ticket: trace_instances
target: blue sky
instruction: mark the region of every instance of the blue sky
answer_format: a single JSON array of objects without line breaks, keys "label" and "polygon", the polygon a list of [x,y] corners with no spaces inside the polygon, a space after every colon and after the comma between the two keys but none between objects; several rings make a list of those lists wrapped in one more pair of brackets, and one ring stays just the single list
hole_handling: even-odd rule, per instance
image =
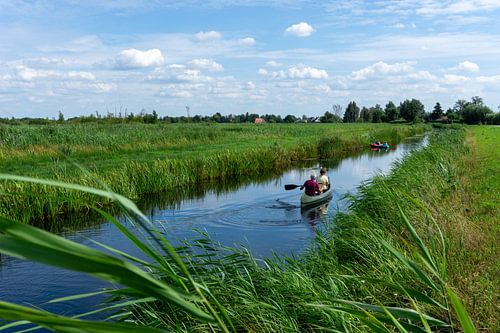
[{"label": "blue sky", "polygon": [[216,112],[238,114],[243,112],[303,115],[321,115],[335,103],[345,107],[351,99],[361,106],[385,105],[390,99],[397,104],[407,98],[419,98],[430,112],[436,102],[451,108],[455,101],[479,95],[495,112],[500,104],[500,0],[359,0],[343,1],[281,0],[272,1],[222,0],[188,1],[132,0],[88,1],[2,0],[0,6],[0,117],[56,117],[60,109],[67,118],[91,113],[157,111],[160,115],[185,116],[185,106],[190,106],[191,114],[211,115]]}]

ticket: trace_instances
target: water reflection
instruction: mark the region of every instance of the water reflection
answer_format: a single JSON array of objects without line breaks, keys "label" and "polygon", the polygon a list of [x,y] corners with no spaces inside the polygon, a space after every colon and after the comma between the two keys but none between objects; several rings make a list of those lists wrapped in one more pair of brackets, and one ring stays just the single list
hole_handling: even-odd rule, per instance
[{"label": "water reflection", "polygon": [[329,213],[329,202],[327,202],[314,207],[308,208],[302,208],[301,211],[302,220],[305,222],[309,223],[311,226],[315,226],[320,223],[324,223],[328,221]]}]

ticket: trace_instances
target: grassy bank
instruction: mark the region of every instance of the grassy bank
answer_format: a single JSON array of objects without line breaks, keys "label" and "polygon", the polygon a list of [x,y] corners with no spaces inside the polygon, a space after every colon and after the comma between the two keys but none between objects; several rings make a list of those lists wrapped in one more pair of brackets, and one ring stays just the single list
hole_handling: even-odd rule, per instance
[{"label": "grassy bank", "polygon": [[[95,275],[127,287],[113,292],[119,313],[112,318],[127,319],[123,326],[66,319],[49,314],[0,302],[0,318],[13,320],[24,319],[63,332],[75,327],[87,332],[124,332],[165,330],[183,332],[231,331],[246,332],[301,332],[308,331],[343,332],[476,332],[474,326],[481,331],[495,332],[499,330],[496,315],[498,307],[497,299],[476,303],[475,310],[469,297],[493,294],[496,286],[495,263],[487,260],[499,258],[494,255],[497,235],[483,235],[498,229],[497,210],[498,181],[488,181],[496,167],[495,159],[482,148],[489,145],[492,132],[476,130],[476,145],[470,138],[465,145],[466,132],[462,129],[438,131],[431,136],[429,146],[407,157],[397,165],[389,176],[377,177],[360,188],[359,196],[353,197],[349,214],[339,214],[313,242],[310,249],[301,257],[258,261],[245,251],[221,247],[202,236],[175,252],[159,233],[153,232],[144,217],[127,199],[116,197],[120,205],[147,235],[143,243],[129,233],[128,237],[152,260],[146,262],[117,251],[111,253],[133,261],[150,273],[140,272],[128,263],[68,242],[53,235],[41,233],[34,228],[0,219],[0,251]],[[461,295],[476,324],[470,322],[455,293]],[[481,273],[482,283],[476,284],[471,280],[481,267],[492,273]],[[485,246],[470,248],[479,235],[485,236]],[[471,197],[469,187],[478,192]],[[479,210],[472,212],[471,207],[477,204]],[[108,216],[119,228],[120,223]],[[477,139],[484,132],[486,137]],[[478,258],[478,265],[471,258]]]},{"label": "grassy bank", "polygon": [[[468,321],[459,315],[452,290],[463,296],[479,330],[493,332],[498,328],[495,316],[498,305],[495,301],[476,303],[481,309],[474,310],[468,297],[476,298],[494,293],[494,275],[484,275],[485,282],[476,287],[467,257],[475,256],[474,250],[463,243],[483,231],[470,230],[469,207],[473,202],[464,203],[469,194],[463,187],[464,177],[471,173],[468,162],[472,148],[464,144],[464,130],[443,130],[432,136],[430,146],[406,158],[396,166],[392,174],[386,177],[377,177],[361,188],[359,196],[352,199],[351,213],[337,216],[325,233],[318,236],[310,250],[302,258],[288,258],[260,263],[245,253],[230,253],[224,258],[193,256],[192,270],[194,275],[203,277],[211,292],[224,307],[236,331],[255,332],[328,331],[356,332],[396,330],[417,332],[467,330]],[[208,327],[192,320],[163,302],[135,308],[133,320],[144,325],[183,331],[207,331]],[[463,285],[456,282],[459,276],[466,277]],[[486,269],[496,270],[490,261]],[[206,242],[200,242],[199,247],[206,247]]]},{"label": "grassy bank", "polygon": [[[88,124],[82,125],[26,126],[0,126],[0,169],[2,173],[44,178],[102,188],[104,184],[114,191],[135,200],[148,193],[160,193],[181,187],[188,188],[210,181],[256,177],[264,172],[280,173],[295,161],[303,159],[347,154],[364,148],[368,142],[378,139],[396,142],[404,137],[425,131],[425,127],[357,124],[348,125],[330,124],[270,124],[258,125],[183,124],[169,125],[117,124],[113,125]],[[0,184],[0,190],[5,194],[0,204],[0,214],[22,221],[44,225],[70,212],[80,212],[89,210],[91,205],[103,206],[108,204],[107,200],[85,193],[30,184],[9,182]]]},{"label": "grassy bank", "polygon": [[449,231],[453,238],[455,252],[451,258],[450,267],[450,280],[457,289],[469,308],[479,327],[492,332],[500,332],[500,245],[500,225],[499,221],[500,213],[500,149],[497,144],[500,140],[500,126],[475,126],[468,128],[467,143],[470,147],[470,154],[465,157],[460,167],[461,173],[459,190],[455,199],[456,209],[460,210],[460,218],[457,223],[457,227]]}]

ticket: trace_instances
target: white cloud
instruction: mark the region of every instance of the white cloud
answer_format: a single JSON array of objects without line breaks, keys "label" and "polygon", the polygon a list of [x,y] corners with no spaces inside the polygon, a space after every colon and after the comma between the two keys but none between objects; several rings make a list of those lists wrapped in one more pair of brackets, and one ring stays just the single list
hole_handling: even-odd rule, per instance
[{"label": "white cloud", "polygon": [[189,62],[188,63],[189,66],[194,68],[203,69],[214,72],[219,72],[224,70],[223,66],[220,64],[212,60],[208,59],[200,58],[202,59],[194,59]]},{"label": "white cloud", "polygon": [[297,66],[293,66],[287,69],[286,71],[282,70],[276,72],[272,72],[270,75],[271,79],[328,79],[328,73],[324,70],[306,66],[300,65]]},{"label": "white cloud", "polygon": [[205,82],[210,81],[213,79],[211,77],[205,76],[202,74],[200,70],[194,69],[187,69],[182,71],[182,73],[178,74],[175,76],[177,80],[181,81],[198,82]]},{"label": "white cloud", "polygon": [[125,49],[116,57],[115,62],[115,67],[119,69],[133,69],[162,66],[164,63],[164,58],[161,51],[158,49],[151,49],[146,51],[142,51],[135,49]]},{"label": "white cloud", "polygon": [[470,80],[469,79],[469,78],[464,76],[451,74],[445,74],[444,77],[444,82],[451,85],[462,84]]},{"label": "white cloud", "polygon": [[15,68],[16,76],[20,79],[27,82],[32,81],[36,79],[49,78],[53,78],[67,80],[76,80],[93,81],[96,79],[93,73],[88,72],[76,71],[65,72],[61,71],[49,70],[41,70],[35,69],[22,65],[17,65]]},{"label": "white cloud", "polygon": [[479,66],[475,63],[469,61],[466,61],[459,63],[457,68],[460,70],[470,72],[478,72],[479,70]]},{"label": "white cloud", "polygon": [[409,28],[416,29],[416,24],[412,23],[406,24],[400,23],[398,23],[392,26],[395,28],[402,29]]},{"label": "white cloud", "polygon": [[450,2],[451,1],[441,1],[434,0],[423,2],[422,6],[416,10],[416,14],[428,16],[452,14],[464,14],[479,11],[489,11],[494,10],[500,8],[500,2],[496,0],[462,0]]},{"label": "white cloud", "polygon": [[408,74],[407,77],[408,79],[418,81],[433,81],[437,79],[437,77],[429,72],[427,71],[419,71],[417,72]]},{"label": "white cloud", "polygon": [[93,88],[95,92],[100,93],[106,93],[112,91],[116,89],[116,85],[115,84],[101,83],[95,83],[88,86],[91,88]]},{"label": "white cloud", "polygon": [[116,89],[116,85],[111,83],[104,83],[100,82],[94,83],[90,83],[78,81],[68,81],[63,83],[57,87],[58,91],[55,93],[61,93],[65,94],[72,93],[72,94],[77,92],[86,94],[91,93],[103,94],[108,93]]},{"label": "white cloud", "polygon": [[285,33],[289,35],[293,35],[299,37],[307,37],[311,35],[315,30],[312,26],[305,22],[303,22],[296,24],[292,25],[285,30]]},{"label": "white cloud", "polygon": [[161,97],[181,98],[185,98],[192,97],[192,96],[191,92],[187,91],[162,91],[157,94]]},{"label": "white cloud", "polygon": [[256,40],[254,38],[250,37],[246,37],[246,38],[239,39],[238,42],[239,44],[244,45],[250,46],[256,44]]},{"label": "white cloud", "polygon": [[200,32],[195,35],[196,39],[200,41],[209,41],[218,40],[222,38],[222,34],[216,31],[209,31],[207,32]]},{"label": "white cloud", "polygon": [[266,66],[273,67],[281,67],[282,65],[282,64],[277,62],[273,60],[274,61],[270,61],[266,62]]},{"label": "white cloud", "polygon": [[478,83],[482,83],[493,84],[500,83],[500,75],[497,75],[493,76],[479,76],[475,79]]},{"label": "white cloud", "polygon": [[260,68],[257,73],[260,75],[264,76],[268,75],[268,71],[266,69]]},{"label": "white cloud", "polygon": [[381,61],[374,64],[352,72],[352,80],[365,80],[369,78],[384,76],[390,74],[394,74],[409,73],[414,71],[413,63],[411,62],[396,63],[391,65]]}]

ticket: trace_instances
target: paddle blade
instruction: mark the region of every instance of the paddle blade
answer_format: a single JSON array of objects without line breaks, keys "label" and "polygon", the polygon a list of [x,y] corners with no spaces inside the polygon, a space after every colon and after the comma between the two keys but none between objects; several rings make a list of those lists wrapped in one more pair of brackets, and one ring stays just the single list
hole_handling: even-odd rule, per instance
[{"label": "paddle blade", "polygon": [[302,185],[289,184],[287,184],[283,187],[285,187],[285,190],[290,190],[295,189],[301,186]]}]

